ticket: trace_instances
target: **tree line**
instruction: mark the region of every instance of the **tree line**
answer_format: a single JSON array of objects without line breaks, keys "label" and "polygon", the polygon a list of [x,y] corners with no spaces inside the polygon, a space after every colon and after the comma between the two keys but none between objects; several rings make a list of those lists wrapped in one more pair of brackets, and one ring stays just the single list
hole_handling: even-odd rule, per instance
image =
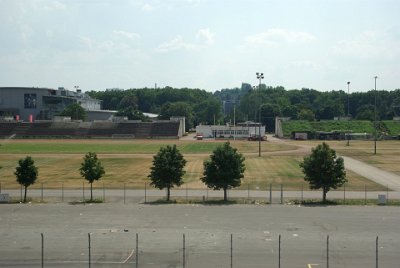
[{"label": "tree line", "polygon": [[331,120],[337,117],[349,116],[354,119],[361,120],[374,120],[375,112],[375,97],[376,99],[376,112],[377,120],[390,120],[396,116],[400,116],[400,88],[393,91],[378,90],[378,91],[371,90],[366,92],[355,92],[348,94],[343,90],[323,92],[307,88],[287,90],[282,86],[272,87],[262,84],[254,88],[249,84],[243,83],[241,88],[225,89],[215,92],[214,96],[222,102],[226,102],[235,103],[235,116],[231,108],[224,121],[232,121],[234,116],[237,123],[248,120],[257,121],[261,118],[261,121],[267,126],[267,130],[274,131],[274,120],[276,116],[290,117],[295,120]]},{"label": "tree line", "polygon": [[266,125],[269,132],[274,130],[274,117],[279,116],[290,117],[295,120],[331,120],[335,117],[350,115],[352,119],[363,120],[374,120],[375,96],[376,98],[377,120],[390,120],[395,116],[400,116],[400,89],[392,91],[380,90],[376,91],[372,90],[365,92],[353,92],[349,94],[342,90],[323,92],[307,88],[288,90],[281,86],[273,87],[263,84],[254,88],[249,83],[243,83],[240,88],[225,89],[219,90],[213,93],[198,89],[165,87],[161,88],[144,88],[123,90],[93,91],[88,92],[89,96],[102,100],[102,109],[118,111],[118,115],[125,116],[132,120],[149,120],[142,113],[152,113],[159,114],[159,119],[167,119],[171,116],[186,116],[187,130],[199,124],[224,124],[228,122],[260,121]]}]

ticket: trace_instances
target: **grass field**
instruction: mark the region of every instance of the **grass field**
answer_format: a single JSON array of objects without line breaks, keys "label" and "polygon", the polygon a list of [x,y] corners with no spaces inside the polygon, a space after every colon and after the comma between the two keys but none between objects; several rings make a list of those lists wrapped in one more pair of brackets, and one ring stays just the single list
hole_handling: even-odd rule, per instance
[{"label": "grass field", "polygon": [[[200,180],[203,170],[203,163],[209,156],[214,148],[225,141],[190,141],[168,140],[10,140],[1,142],[0,151],[0,165],[4,168],[0,169],[0,180],[3,188],[17,188],[14,173],[18,160],[26,155],[31,155],[39,169],[39,178],[35,187],[40,186],[42,182],[46,188],[59,188],[62,183],[67,187],[81,187],[84,181],[78,171],[84,154],[91,150],[97,153],[105,168],[106,174],[98,184],[99,188],[104,183],[109,188],[122,188],[124,183],[131,188],[143,188],[145,184],[149,182],[147,178],[154,154],[158,151],[160,147],[169,144],[176,144],[187,160],[186,173],[184,177],[185,185],[192,189],[206,187]],[[270,183],[279,188],[282,183],[286,190],[299,190],[303,185],[305,190],[308,186],[303,180],[303,175],[299,167],[300,162],[306,153],[280,155],[279,152],[294,150],[300,145],[315,146],[319,142],[296,142],[280,143],[262,142],[262,158],[258,157],[258,143],[245,141],[231,141],[232,145],[246,156],[246,168],[245,177],[242,182],[241,189],[268,189]],[[370,163],[375,162],[387,167],[386,161],[381,158],[381,154],[371,158],[368,152],[370,144],[357,141],[353,143],[348,147],[342,142],[331,142],[332,147],[336,148],[338,152],[358,158]],[[348,171],[347,175],[349,182],[345,189],[354,190],[363,190],[366,185],[369,190],[384,190],[384,187]],[[388,151],[394,144],[386,144]]]}]

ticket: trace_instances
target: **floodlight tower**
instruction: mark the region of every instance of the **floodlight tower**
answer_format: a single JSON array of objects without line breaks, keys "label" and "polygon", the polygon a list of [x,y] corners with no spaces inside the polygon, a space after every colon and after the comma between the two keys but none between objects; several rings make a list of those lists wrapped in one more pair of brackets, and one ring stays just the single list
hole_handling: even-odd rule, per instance
[{"label": "floodlight tower", "polygon": [[259,142],[259,157],[261,157],[261,82],[263,78],[264,80],[264,74],[262,73],[258,73],[257,71],[256,76],[259,81],[259,102],[260,100],[259,109],[259,138],[258,136]]}]

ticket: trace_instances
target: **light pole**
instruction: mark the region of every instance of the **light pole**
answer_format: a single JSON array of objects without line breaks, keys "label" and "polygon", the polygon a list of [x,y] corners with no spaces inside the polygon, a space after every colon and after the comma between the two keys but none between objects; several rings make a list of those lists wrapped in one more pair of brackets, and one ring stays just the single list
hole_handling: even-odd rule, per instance
[{"label": "light pole", "polygon": [[376,154],[376,150],[377,136],[377,126],[376,122],[377,118],[377,109],[376,104],[377,106],[376,89],[376,81],[378,77],[379,76],[375,76],[374,79],[375,84],[374,91],[374,123],[374,154]]},{"label": "light pole", "polygon": [[[348,105],[347,110],[348,110],[347,117],[350,118],[350,110],[349,99],[350,95],[349,94],[350,82],[347,82],[348,88],[348,103],[347,107]],[[349,134],[351,133],[348,133],[347,136],[347,146],[351,145],[350,144],[350,138]]]},{"label": "light pole", "polygon": [[259,142],[259,157],[261,157],[261,93],[261,80],[264,79],[264,74],[262,73],[258,73],[257,71],[256,76],[259,81],[259,98],[260,102],[259,109],[259,138],[258,136]]}]

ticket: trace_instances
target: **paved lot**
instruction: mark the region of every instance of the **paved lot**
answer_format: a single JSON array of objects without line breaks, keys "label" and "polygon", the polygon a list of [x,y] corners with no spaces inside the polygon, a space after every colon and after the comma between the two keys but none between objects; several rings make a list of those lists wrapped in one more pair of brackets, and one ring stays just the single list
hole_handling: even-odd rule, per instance
[{"label": "paved lot", "polygon": [[400,207],[306,207],[279,205],[228,205],[224,206],[119,204],[113,203],[86,205],[60,204],[28,204],[0,205],[0,267],[41,267],[41,233],[44,233],[44,267],[88,267],[88,233],[91,233],[91,253],[92,267],[136,267],[136,232],[139,236],[138,267],[182,267],[183,235],[185,233],[186,267],[230,267],[231,257],[230,235],[233,234],[233,267],[278,267],[278,236],[282,235],[281,267],[326,267],[326,237],[330,234],[330,267],[350,267],[354,268],[375,267],[375,248],[376,236],[379,235],[379,267],[398,267],[400,260],[399,252],[400,244]]}]

